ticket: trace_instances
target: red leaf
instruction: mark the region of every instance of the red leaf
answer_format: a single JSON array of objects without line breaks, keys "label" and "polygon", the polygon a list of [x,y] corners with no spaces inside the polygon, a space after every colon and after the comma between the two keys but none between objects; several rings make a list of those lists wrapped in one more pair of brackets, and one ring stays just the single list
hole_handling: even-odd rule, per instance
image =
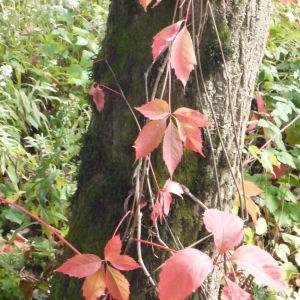
[{"label": "red leaf", "polygon": [[168,179],[165,184],[163,188],[163,191],[169,191],[167,192],[172,193],[182,198],[181,194],[182,195],[184,193],[179,183],[173,181],[169,179]]},{"label": "red leaf", "polygon": [[249,131],[250,131],[256,128],[257,126],[258,120],[259,118],[257,114],[255,113],[252,114],[249,124],[250,123],[247,129]]},{"label": "red leaf", "polygon": [[104,265],[102,265],[99,271],[98,271],[92,275],[86,277],[86,278],[82,287],[83,295],[85,298],[85,300],[96,300],[101,296],[105,294],[106,285],[105,278],[105,270]]},{"label": "red leaf", "polygon": [[105,260],[110,261],[110,262],[114,260],[119,257],[121,252],[122,244],[120,237],[120,235],[118,234],[111,238],[107,243],[104,249],[104,254]]},{"label": "red leaf", "polygon": [[179,134],[181,138],[184,143],[184,146],[188,149],[197,152],[201,155],[204,156],[203,152],[202,151],[203,146],[202,145],[201,133],[198,127],[195,126],[189,123],[184,123],[180,122],[176,117],[176,120],[178,127]]},{"label": "red leaf", "polygon": [[140,5],[144,8],[145,11],[147,11],[147,7],[151,2],[153,0],[139,0]]},{"label": "red leaf", "polygon": [[135,109],[139,111],[141,113],[146,117],[152,120],[157,120],[162,119],[166,117],[170,114],[170,111],[168,103],[166,101],[158,99],[154,99],[154,100],[145,104],[140,107],[135,107]]},{"label": "red leaf", "polygon": [[286,173],[287,168],[288,170],[288,165],[284,164],[280,164],[280,167],[274,166],[273,164],[273,171],[274,173],[273,178],[276,179],[277,179],[285,175]]},{"label": "red leaf", "polygon": [[268,112],[268,109],[266,105],[263,100],[263,97],[261,95],[257,95],[256,99],[257,105],[257,111],[260,112]]},{"label": "red leaf", "polygon": [[127,271],[132,270],[139,268],[140,268],[140,265],[131,257],[127,255],[120,255],[120,256],[114,259],[115,260],[110,260],[111,263],[116,269],[123,270]]},{"label": "red leaf", "polygon": [[204,157],[205,157],[202,151],[203,146],[202,145],[202,140],[199,133],[199,136],[195,136],[186,138],[185,142],[184,143],[185,148],[186,148],[193,151],[197,152]]},{"label": "red leaf", "polygon": [[153,227],[155,224],[154,220],[155,221],[158,217],[160,220],[161,223],[162,221],[162,206],[161,204],[157,199],[155,203],[151,214],[150,217],[153,222]]},{"label": "red leaf", "polygon": [[169,214],[170,206],[172,202],[172,198],[171,194],[167,191],[163,191],[165,192],[162,192],[162,198],[164,199],[162,199],[164,214],[167,216]]},{"label": "red leaf", "polygon": [[57,269],[55,271],[63,273],[67,275],[79,278],[83,278],[84,277],[89,276],[95,273],[100,269],[102,262],[102,261],[98,256],[91,254],[80,254],[82,255],[77,255],[69,259]]},{"label": "red leaf", "polygon": [[184,107],[180,107],[182,108],[177,109],[173,114],[179,121],[185,123],[189,123],[195,126],[199,127],[203,127],[208,126],[210,125],[205,118],[199,111],[191,109]]},{"label": "red leaf", "polygon": [[166,130],[164,139],[163,144],[163,158],[166,164],[171,177],[172,177],[173,174],[178,165],[181,160],[183,153],[183,149],[182,142],[179,135],[177,128],[170,119],[169,125]]},{"label": "red leaf", "polygon": [[107,265],[106,276],[106,283],[109,294],[114,298],[118,300],[125,300],[129,299],[129,284],[126,278],[117,270],[108,266]]},{"label": "red leaf", "polygon": [[222,290],[222,299],[227,300],[241,300],[239,299],[247,300],[251,300],[251,295],[240,288],[237,284],[233,282],[229,279],[225,277],[226,281],[226,284]]},{"label": "red leaf", "polygon": [[217,209],[209,209],[204,212],[204,223],[208,231],[214,233],[214,239],[218,252],[221,254],[231,249],[240,243],[243,238],[243,227],[244,223],[242,219],[237,216],[233,214],[221,211]]},{"label": "red leaf", "polygon": [[184,20],[181,20],[176,23],[169,26],[163,29],[157,34],[154,36],[153,41],[152,47],[153,61],[157,60],[156,59],[161,53],[170,43],[175,37],[177,34],[180,28],[183,21]]},{"label": "red leaf", "polygon": [[185,86],[190,74],[194,67],[197,63],[194,51],[191,37],[185,25],[177,35],[174,41],[171,52],[171,67],[174,68],[177,77],[183,84],[185,88]]},{"label": "red leaf", "polygon": [[105,103],[104,97],[105,95],[103,91],[99,86],[98,84],[94,83],[93,83],[90,89],[89,94],[90,95],[93,97],[93,100],[95,104],[98,111],[99,112],[101,112],[103,110]]},{"label": "red leaf", "polygon": [[163,203],[164,214],[167,215],[168,215],[171,202],[172,202],[172,197],[170,193],[176,194],[178,196],[182,198],[181,194],[183,194],[184,193],[179,183],[172,181],[169,179],[168,179],[165,184],[162,190],[162,195],[163,199],[162,203]]},{"label": "red leaf", "polygon": [[208,275],[213,269],[213,262],[209,256],[193,248],[188,248],[176,252],[173,256],[167,259],[160,275],[160,280],[158,284],[159,292],[159,300],[179,300],[184,299],[197,289],[201,285]]},{"label": "red leaf", "polygon": [[164,133],[166,129],[166,117],[165,119],[157,120],[152,121],[145,125],[139,135],[135,142],[135,145],[133,146],[136,150],[136,160],[137,160],[144,157],[154,150],[156,148],[157,148],[161,141],[163,137]]},{"label": "red leaf", "polygon": [[285,289],[286,285],[282,279],[282,275],[283,271],[275,260],[270,254],[256,246],[249,245],[245,245],[238,248],[226,261],[231,261],[236,263],[239,267],[245,270],[253,276],[263,284],[274,287],[279,291]]},{"label": "red leaf", "polygon": [[296,4],[298,3],[298,0],[281,0],[279,1],[283,4],[289,4],[287,3],[292,2]]}]

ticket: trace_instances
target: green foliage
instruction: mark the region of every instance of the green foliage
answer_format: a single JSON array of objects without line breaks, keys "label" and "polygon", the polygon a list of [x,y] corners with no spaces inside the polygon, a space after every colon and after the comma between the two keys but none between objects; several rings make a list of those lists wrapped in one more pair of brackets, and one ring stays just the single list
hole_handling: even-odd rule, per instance
[{"label": "green foliage", "polygon": [[[75,0],[65,1],[54,0],[36,1],[14,1],[2,0],[0,4],[0,173],[0,189],[6,198],[23,206],[31,212],[56,228],[63,234],[67,233],[68,223],[68,199],[74,193],[76,185],[76,174],[81,137],[90,123],[90,109],[85,100],[91,83],[88,70],[92,65],[92,59],[99,52],[99,38],[103,38],[107,15],[108,1],[79,1]],[[46,229],[32,224],[28,217],[11,207],[4,207],[0,215],[0,226],[3,235],[7,240],[11,231],[26,227],[30,228],[29,244],[38,251],[30,253],[30,258],[24,258],[25,254],[19,248],[17,252],[0,253],[1,270],[0,275],[0,299],[6,299],[12,295],[18,299],[23,299],[25,294],[22,284],[21,269],[40,268],[39,273],[44,272],[47,267],[45,260],[53,261],[57,249],[52,242],[52,237]],[[35,295],[33,299],[42,299],[48,288],[44,282],[46,276],[33,286],[45,292],[40,295]],[[41,236],[39,241],[33,240],[32,236]],[[44,244],[44,251],[37,246]]]},{"label": "green foliage", "polygon": [[[258,79],[258,94],[262,96],[267,108],[262,112],[257,112],[258,120],[256,129],[248,134],[253,141],[247,145],[249,154],[257,160],[246,168],[245,178],[255,183],[264,191],[256,200],[259,210],[260,217],[265,219],[268,229],[258,234],[257,226],[252,232],[256,232],[256,237],[251,239],[252,243],[257,243],[273,254],[283,267],[285,280],[290,283],[291,288],[279,295],[274,295],[265,289],[257,288],[254,292],[254,299],[298,299],[299,295],[295,286],[294,282],[300,270],[299,252],[300,248],[300,233],[299,229],[300,223],[299,213],[300,209],[300,196],[299,192],[300,184],[299,176],[300,166],[300,138],[299,134],[300,122],[298,118],[300,111],[300,100],[299,95],[300,89],[299,78],[300,60],[299,33],[300,7],[291,3],[284,5],[275,1],[271,29],[266,52]],[[267,147],[261,149],[262,144],[271,139],[273,140]],[[247,230],[247,237],[251,231],[251,225]],[[290,122],[295,122],[291,125],[287,126]]]}]

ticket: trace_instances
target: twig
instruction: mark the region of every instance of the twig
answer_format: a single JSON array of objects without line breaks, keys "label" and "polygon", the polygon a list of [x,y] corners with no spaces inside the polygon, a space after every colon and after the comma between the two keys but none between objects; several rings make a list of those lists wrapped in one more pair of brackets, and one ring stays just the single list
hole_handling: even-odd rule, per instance
[{"label": "twig", "polygon": [[189,190],[186,186],[182,185],[181,184],[182,189],[186,195],[192,199],[192,200],[198,204],[203,208],[206,210],[208,209],[208,207],[192,194],[191,194]]},{"label": "twig", "polygon": [[30,212],[22,207],[14,203],[9,201],[10,200],[5,199],[0,196],[0,202],[3,202],[21,211],[30,217],[34,219],[51,231],[56,237],[64,243],[72,250],[78,255],[81,255],[81,253],[71,244],[63,237],[51,226],[42,220],[38,217],[34,215]]}]

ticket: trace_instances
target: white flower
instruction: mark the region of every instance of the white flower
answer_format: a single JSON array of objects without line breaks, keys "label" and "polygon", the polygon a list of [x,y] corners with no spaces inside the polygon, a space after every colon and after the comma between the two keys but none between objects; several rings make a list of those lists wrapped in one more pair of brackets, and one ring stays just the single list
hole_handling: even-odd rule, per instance
[{"label": "white flower", "polygon": [[0,67],[0,73],[2,73],[2,76],[6,77],[10,77],[12,75],[13,71],[12,67],[10,66],[12,65],[7,65],[9,64],[5,65],[4,65]]},{"label": "white flower", "polygon": [[292,12],[288,12],[287,14],[286,12],[286,16],[289,20],[289,21],[293,23],[294,21],[295,23],[295,17],[293,13]]},{"label": "white flower", "polygon": [[53,65],[57,65],[57,61],[56,60],[52,60],[49,62]]},{"label": "white flower", "polygon": [[52,11],[62,15],[63,14],[67,13],[67,10],[61,5],[53,5],[52,7]]},{"label": "white flower", "polygon": [[69,0],[67,1],[66,2],[66,6],[70,8],[70,9],[74,9],[79,7],[79,1],[77,0]]},{"label": "white flower", "polygon": [[2,81],[0,83],[1,88],[2,87],[6,87],[6,82]]},{"label": "white flower", "polygon": [[6,11],[4,10],[2,14],[3,21],[4,20],[8,20],[8,15],[9,17],[8,11]]}]

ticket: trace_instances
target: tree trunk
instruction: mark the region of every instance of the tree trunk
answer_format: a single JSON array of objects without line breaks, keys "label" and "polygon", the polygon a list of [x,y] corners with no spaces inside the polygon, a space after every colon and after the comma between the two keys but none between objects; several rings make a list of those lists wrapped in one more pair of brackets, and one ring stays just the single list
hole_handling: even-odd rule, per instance
[{"label": "tree trunk", "polygon": [[[228,0],[226,4],[219,0],[195,0],[192,14],[187,28],[194,38],[195,47],[198,64],[184,90],[180,81],[174,78],[172,82],[172,111],[182,106],[200,110],[212,125],[203,131],[204,149],[205,159],[194,152],[185,151],[180,165],[174,174],[173,180],[185,185],[198,198],[209,207],[215,207],[228,211],[232,204],[232,196],[235,189],[234,179],[239,169],[238,155],[241,151],[254,88],[268,33],[268,26],[272,0]],[[81,153],[81,167],[78,176],[78,189],[71,202],[72,216],[70,223],[70,230],[67,238],[81,253],[93,253],[103,257],[103,249],[124,214],[124,201],[131,190],[135,155],[133,145],[138,133],[138,129],[130,111],[123,98],[117,94],[104,88],[106,105],[101,113],[94,111],[89,129],[84,138]],[[119,92],[121,88],[131,107],[136,107],[146,103],[145,74],[152,62],[151,53],[152,38],[162,29],[171,24],[176,1],[172,0],[162,0],[157,7],[149,8],[146,14],[136,0],[112,0],[110,8],[106,37],[98,60],[94,63],[93,76],[95,81]],[[186,247],[206,235],[201,220],[202,208],[188,197],[173,200],[170,214],[162,224],[158,223],[160,238],[171,248]],[[55,274],[50,299],[82,299],[82,281],[63,275]],[[140,271],[126,272],[131,285],[131,299],[158,299],[155,289],[150,286],[148,278]],[[142,245],[143,260],[153,279],[157,282],[158,274],[155,270],[170,255],[166,252]],[[149,215],[152,210],[149,193],[145,190],[145,197],[149,203],[142,211],[142,239],[160,243]],[[220,280],[220,273],[214,272],[205,282],[205,288],[194,294],[190,299],[218,299]],[[159,148],[150,156],[160,188],[168,178],[167,170],[162,160],[162,150]],[[160,71],[164,57],[155,63],[147,74],[147,91],[151,94],[157,75]],[[215,255],[210,239],[198,247],[210,255]],[[132,243],[128,249],[131,255],[135,255],[136,244]],[[183,10],[176,14],[176,20],[182,19],[181,14],[185,15],[185,4]],[[70,250],[65,249],[64,260],[73,255]],[[165,78],[163,74],[158,85],[159,92]],[[127,224],[121,226],[121,237]],[[143,125],[145,120],[136,114]],[[105,63],[104,56],[112,70]],[[154,96],[160,99],[160,92]],[[167,100],[167,92],[162,98]]]}]

